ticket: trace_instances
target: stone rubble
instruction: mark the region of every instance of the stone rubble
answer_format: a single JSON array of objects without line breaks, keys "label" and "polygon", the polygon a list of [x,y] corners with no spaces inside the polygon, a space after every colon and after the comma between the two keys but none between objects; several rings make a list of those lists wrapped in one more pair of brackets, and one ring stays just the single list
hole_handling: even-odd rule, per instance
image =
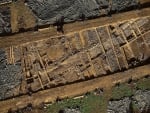
[{"label": "stone rubble", "polygon": [[11,31],[10,17],[10,9],[8,8],[0,8],[0,35],[6,33],[10,33]]},{"label": "stone rubble", "polygon": [[[96,18],[96,17],[110,15],[110,14],[126,10],[130,10],[131,6],[133,8],[136,6],[138,6],[138,0],[25,0],[25,5],[27,5],[32,11],[37,22],[35,26],[37,25],[40,26],[48,24],[61,24],[60,20],[64,23],[72,22],[76,21],[81,20]],[[11,33],[10,10],[11,9],[7,7],[5,8],[0,8],[0,35],[2,34],[4,35],[10,33]],[[12,2],[12,0],[0,0],[0,4],[3,4],[8,2]],[[14,2],[18,0],[13,0]]]},{"label": "stone rubble", "polygon": [[138,111],[139,109],[141,113],[144,111],[147,111],[149,109],[150,105],[150,91],[147,91],[137,90],[134,96],[130,97],[132,98],[126,97],[120,100],[109,101],[107,113],[131,113],[132,109],[131,111],[130,107],[132,101],[138,108]]},{"label": "stone rubble", "polygon": [[129,108],[131,101],[129,97],[127,97],[123,99],[118,101],[109,101],[108,109],[108,113],[129,113],[130,108],[129,110]]},{"label": "stone rubble", "polygon": [[81,113],[79,109],[70,109],[68,108],[64,110],[63,113]]},{"label": "stone rubble", "polygon": [[12,0],[0,0],[0,3],[3,3],[12,2]]},{"label": "stone rubble", "polygon": [[141,112],[145,110],[147,111],[149,109],[150,105],[150,91],[144,91],[138,90],[135,95],[134,97],[133,95],[133,101],[137,106],[140,111]]},{"label": "stone rubble", "polygon": [[7,64],[5,52],[1,49],[0,50],[0,100],[5,99],[8,95],[12,95],[12,92],[10,90],[14,88],[21,83],[21,78],[22,78],[21,74],[18,74],[21,72],[21,68],[19,64],[14,64],[16,65],[11,64]]},{"label": "stone rubble", "polygon": [[[104,14],[107,15],[113,12],[115,12],[125,10],[130,7],[137,6],[138,4],[138,0],[112,0],[112,2],[111,2],[108,0],[60,0],[26,0],[26,3],[29,7],[34,13],[37,17],[38,23],[40,25],[48,24],[52,24],[56,22],[58,20],[63,17],[64,18],[64,22],[71,22],[82,19],[83,18],[87,19],[89,18],[93,18],[104,15]],[[101,13],[104,12],[106,13]]]}]

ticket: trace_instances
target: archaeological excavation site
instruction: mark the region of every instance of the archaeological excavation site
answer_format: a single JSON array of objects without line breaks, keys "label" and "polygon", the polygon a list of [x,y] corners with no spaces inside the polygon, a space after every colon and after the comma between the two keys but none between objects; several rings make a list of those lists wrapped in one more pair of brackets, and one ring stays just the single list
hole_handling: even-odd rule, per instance
[{"label": "archaeological excavation site", "polygon": [[0,0],[0,113],[150,113],[150,0]]}]

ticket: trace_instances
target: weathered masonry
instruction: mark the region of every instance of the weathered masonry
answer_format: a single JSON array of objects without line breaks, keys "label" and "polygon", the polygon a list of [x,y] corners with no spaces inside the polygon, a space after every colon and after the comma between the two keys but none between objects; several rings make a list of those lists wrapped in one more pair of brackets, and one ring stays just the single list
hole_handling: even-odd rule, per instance
[{"label": "weathered masonry", "polygon": [[3,99],[23,94],[30,94],[36,92],[40,90],[47,89],[69,84],[83,81],[98,77],[107,76],[112,73],[121,71],[125,70],[141,65],[149,63],[150,53],[150,23],[150,17],[144,17],[142,18],[134,19],[105,26],[95,27],[88,29],[83,30],[79,32],[70,33],[62,36],[50,37],[47,39],[42,40],[9,47],[4,49],[8,64],[16,66],[21,66],[20,76],[21,78],[21,83],[16,87],[11,89],[12,93],[8,93]]}]

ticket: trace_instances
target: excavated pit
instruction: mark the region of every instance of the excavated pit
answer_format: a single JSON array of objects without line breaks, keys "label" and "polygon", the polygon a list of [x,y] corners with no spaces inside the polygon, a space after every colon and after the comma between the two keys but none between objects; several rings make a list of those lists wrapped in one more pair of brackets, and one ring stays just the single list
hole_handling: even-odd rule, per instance
[{"label": "excavated pit", "polygon": [[[17,96],[21,94],[27,94],[31,95],[41,90],[42,90],[78,83],[95,78],[107,76],[114,73],[118,72],[122,72],[129,69],[144,65],[149,64],[150,55],[149,42],[149,33],[150,27],[148,23],[150,22],[150,17],[142,17],[144,18],[135,19],[119,23],[107,25],[108,26],[101,26],[94,28],[82,30],[81,32],[72,33],[57,37],[51,37],[47,39],[39,41],[33,42],[28,43],[15,46],[7,47],[5,51],[7,55],[7,60],[6,67],[8,63],[12,64],[9,66],[20,66],[15,63],[20,63],[21,69],[21,74],[24,76],[22,81],[26,84],[21,84],[23,90],[18,89],[14,96]],[[20,75],[18,79],[21,77]]]},{"label": "excavated pit", "polygon": [[[136,7],[138,4],[138,0],[112,0],[111,4],[106,0],[86,0],[88,1],[81,0],[73,1],[63,0],[58,2],[58,0],[25,0],[25,6],[23,2],[18,2],[16,0],[10,10],[7,6],[0,9],[0,35],[8,35],[11,31],[11,23],[10,11],[14,8],[17,14],[14,19],[17,23],[13,25],[13,28],[17,27],[16,31],[20,29],[25,32],[19,35],[15,34],[11,37],[16,37],[16,39],[20,39],[19,43],[10,45],[0,50],[0,100],[5,100],[0,102],[6,102],[6,106],[3,110],[7,110],[13,106],[17,105],[21,108],[32,102],[34,106],[42,102],[50,102],[59,99],[59,95],[56,97],[51,96],[51,99],[46,95],[46,98],[41,96],[41,99],[37,99],[38,95],[46,94],[49,90],[54,90],[54,95],[60,87],[71,86],[85,82],[91,81],[95,81],[101,78],[107,78],[105,82],[108,80],[112,82],[107,76],[114,76],[118,74],[127,75],[123,77],[119,76],[117,80],[112,83],[108,84],[108,86],[121,81],[126,81],[125,77],[132,73],[132,77],[128,78],[130,83],[136,74],[140,78],[139,73],[134,74],[133,70],[135,70],[145,65],[145,70],[149,69],[150,57],[150,16],[141,17],[141,15],[137,18],[138,13],[134,19],[108,24],[103,26],[100,25],[95,22],[92,27],[88,27],[83,29],[75,30],[63,34],[51,35],[41,29],[37,32],[29,33],[25,30],[29,28],[33,25],[43,26],[44,25],[59,23],[66,23],[80,20],[91,19],[101,16],[108,15],[119,12],[130,10]],[[11,104],[11,107],[7,104],[14,98],[19,99],[14,101],[15,105]],[[29,41],[32,38],[42,37],[41,40],[35,41]],[[29,17],[33,18],[32,25],[25,19]],[[144,71],[141,69],[146,75],[141,75],[142,76],[148,75],[150,71]],[[80,94],[81,90],[79,86],[76,94]],[[69,94],[65,89],[67,93],[60,98],[63,98]],[[25,39],[27,43],[22,42],[21,38]],[[90,89],[94,89],[96,85],[92,82],[93,87]],[[26,11],[25,16],[20,10]],[[112,21],[110,16],[107,22]],[[18,12],[15,7],[20,8]],[[37,23],[33,23],[35,18]],[[84,21],[81,26],[85,26]],[[102,83],[102,88],[106,85]],[[23,98],[26,102],[21,102]],[[35,15],[30,16],[31,12]],[[21,8],[16,4],[20,4]],[[28,27],[27,23],[31,26]],[[0,42],[4,42],[5,36],[4,40]],[[87,89],[84,93],[88,91]],[[32,98],[36,95],[34,99]]]}]

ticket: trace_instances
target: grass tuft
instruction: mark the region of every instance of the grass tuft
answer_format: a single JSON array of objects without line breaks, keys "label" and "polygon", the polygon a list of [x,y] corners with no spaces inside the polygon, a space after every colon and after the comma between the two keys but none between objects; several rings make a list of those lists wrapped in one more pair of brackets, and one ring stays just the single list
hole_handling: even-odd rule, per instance
[{"label": "grass tuft", "polygon": [[150,78],[146,79],[144,79],[137,82],[137,88],[143,90],[150,90]]},{"label": "grass tuft", "polygon": [[127,84],[121,84],[120,86],[116,87],[115,86],[112,90],[112,94],[111,98],[115,100],[118,100],[124,97],[129,97],[133,95],[134,94],[134,90]]}]

